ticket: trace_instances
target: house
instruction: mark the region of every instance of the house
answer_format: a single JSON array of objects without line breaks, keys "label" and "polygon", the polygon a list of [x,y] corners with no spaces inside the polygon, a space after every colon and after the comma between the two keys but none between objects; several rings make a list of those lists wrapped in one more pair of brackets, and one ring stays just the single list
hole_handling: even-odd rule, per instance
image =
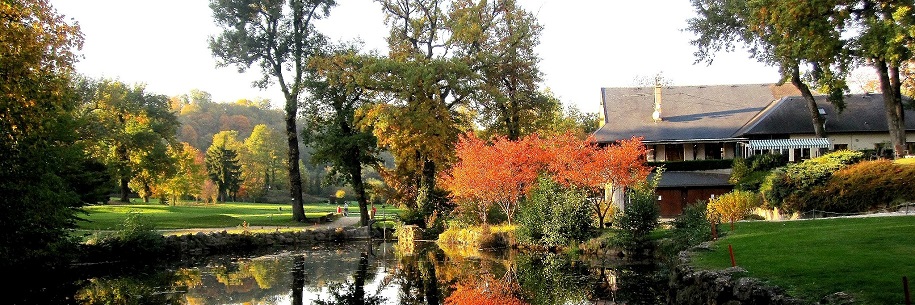
[{"label": "house", "polygon": [[[841,112],[821,95],[816,97],[818,107],[825,119],[825,129],[829,138],[816,138],[804,99],[793,85],[748,84],[742,85],[612,88],[602,88],[602,125],[593,135],[599,143],[608,143],[639,136],[648,149],[647,161],[666,162],[717,159],[730,159],[764,153],[780,153],[788,155],[790,161],[798,161],[817,156],[821,150],[847,149],[881,151],[887,144],[889,138],[881,94],[849,95],[845,97],[846,108]],[[726,171],[713,173],[705,172],[666,172],[662,177],[658,190],[662,214],[667,217],[679,214],[686,204],[730,191]],[[905,114],[909,151],[915,151],[915,111],[907,110]]]}]

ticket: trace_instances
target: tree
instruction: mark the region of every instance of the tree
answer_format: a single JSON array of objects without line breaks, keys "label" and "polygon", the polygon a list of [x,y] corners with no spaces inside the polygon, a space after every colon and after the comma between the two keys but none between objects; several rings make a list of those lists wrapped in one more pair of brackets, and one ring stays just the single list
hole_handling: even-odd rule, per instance
[{"label": "tree", "polygon": [[479,90],[475,90],[474,103],[480,114],[478,119],[483,126],[493,134],[505,135],[509,140],[517,140],[526,135],[536,131],[535,126],[558,104],[538,90],[538,84],[543,80],[538,65],[540,59],[534,49],[539,45],[539,38],[542,27],[537,23],[536,16],[518,6],[514,0],[487,1],[461,0],[453,2],[447,25],[454,32],[452,39],[457,57],[465,61],[479,76]]},{"label": "tree", "polygon": [[[11,272],[40,272],[39,266],[63,266],[70,263],[66,254],[75,251],[68,247],[74,244],[70,236],[70,229],[75,228],[75,210],[83,204],[74,186],[80,177],[66,174],[81,172],[77,165],[88,163],[75,132],[82,127],[72,113],[77,104],[71,85],[73,65],[79,57],[74,53],[82,46],[83,38],[76,23],[67,23],[46,0],[14,0],[0,2],[0,76],[0,150],[0,195],[0,228],[4,233],[0,238],[0,267]],[[24,293],[34,287],[27,281],[15,281],[9,292]]]},{"label": "tree", "polygon": [[897,158],[901,157],[906,143],[904,109],[902,101],[903,79],[906,61],[911,61],[915,52],[915,5],[910,1],[888,0],[861,0],[833,8],[839,13],[843,13],[847,21],[855,22],[847,34],[857,35],[852,40],[853,51],[861,59],[874,67],[877,72],[884,103],[891,144]]},{"label": "tree", "polygon": [[333,0],[297,0],[281,1],[259,0],[211,0],[210,4],[216,23],[224,29],[218,36],[209,38],[209,45],[220,66],[235,65],[241,72],[256,64],[260,68],[264,78],[254,84],[262,88],[273,82],[279,85],[285,99],[285,112],[286,134],[288,150],[287,158],[293,214],[295,220],[301,222],[306,220],[303,204],[301,176],[299,166],[299,143],[296,125],[300,95],[305,88],[303,81],[307,60],[313,53],[317,46],[323,44],[323,37],[316,31],[312,22],[329,15],[329,9],[337,3]]},{"label": "tree", "polygon": [[308,110],[309,126],[303,130],[303,141],[312,148],[312,164],[326,163],[330,165],[329,181],[340,182],[351,185],[358,200],[361,226],[369,226],[368,197],[362,169],[367,166],[377,166],[380,161],[376,156],[378,152],[377,141],[370,126],[361,130],[357,125],[356,109],[370,104],[373,94],[356,80],[366,61],[356,55],[356,48],[343,46],[338,49],[320,57],[313,57],[310,65],[314,70],[307,83],[311,94]]},{"label": "tree", "polygon": [[573,134],[568,133],[553,139],[548,149],[549,161],[548,168],[555,180],[563,185],[585,190],[591,198],[591,206],[601,228],[605,226],[604,220],[615,204],[604,195],[605,190],[609,188],[615,191],[624,191],[629,185],[645,180],[651,170],[645,163],[646,148],[641,142],[641,138],[634,138],[601,147],[591,138],[584,140],[576,139]]},{"label": "tree", "polygon": [[163,182],[160,187],[162,193],[169,199],[169,203],[173,205],[177,204],[182,197],[198,195],[201,191],[202,182],[206,179],[206,173],[202,158],[202,153],[188,143],[181,143],[180,147],[171,146],[168,152],[171,159],[175,161],[175,175]]},{"label": "tree", "polygon": [[254,198],[259,198],[265,195],[267,190],[275,187],[278,174],[282,169],[280,162],[282,157],[279,148],[283,146],[281,134],[271,129],[266,124],[260,124],[255,126],[251,134],[244,142],[247,153],[243,155],[241,163],[243,176],[243,187],[248,195]]},{"label": "tree", "polygon": [[842,0],[803,1],[799,0],[783,1],[768,0],[762,1],[732,0],[692,0],[692,5],[696,9],[698,16],[689,20],[688,29],[699,36],[690,43],[700,48],[695,54],[698,60],[711,63],[717,50],[733,51],[738,43],[747,46],[752,56],[761,62],[779,67],[782,77],[780,82],[789,81],[800,90],[808,109],[816,137],[826,137],[824,121],[814,100],[811,87],[829,95],[829,100],[841,110],[845,107],[841,97],[847,89],[844,79],[848,72],[851,58],[844,47],[847,43],[843,37],[844,19],[834,14],[832,10]]},{"label": "tree", "polygon": [[520,202],[535,184],[539,174],[546,164],[545,155],[541,139],[534,134],[513,142],[505,137],[498,137],[491,140],[492,144],[487,144],[471,134],[466,134],[458,144],[456,152],[458,161],[443,178],[446,188],[461,206],[479,215],[481,223],[485,224],[490,206],[497,205],[507,217],[507,221],[510,225]]},{"label": "tree", "polygon": [[131,187],[141,193],[146,201],[151,194],[150,186],[163,179],[167,179],[173,170],[166,154],[167,147],[175,144],[179,122],[170,109],[168,97],[147,93],[143,85],[129,86],[123,82],[107,79],[96,80],[88,79],[80,79],[77,85],[81,88],[81,103],[78,115],[92,124],[84,136],[92,140],[91,154],[109,166],[119,183],[122,202],[127,202]]},{"label": "tree", "polygon": [[239,142],[235,139],[235,133],[231,131],[218,133],[214,138],[213,143],[206,153],[205,163],[208,176],[216,186],[218,197],[218,201],[225,202],[230,196],[234,198],[234,194],[239,190],[241,179],[241,167],[238,163],[238,152],[237,147],[241,146]]}]

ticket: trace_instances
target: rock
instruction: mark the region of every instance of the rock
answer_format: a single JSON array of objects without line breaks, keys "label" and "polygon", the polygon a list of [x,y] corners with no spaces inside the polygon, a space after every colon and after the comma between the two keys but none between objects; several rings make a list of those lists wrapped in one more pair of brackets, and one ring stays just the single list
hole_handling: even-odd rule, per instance
[{"label": "rock", "polygon": [[831,294],[824,297],[820,300],[819,304],[830,305],[846,305],[855,304],[855,299],[850,295],[844,292],[837,292],[832,294]]}]

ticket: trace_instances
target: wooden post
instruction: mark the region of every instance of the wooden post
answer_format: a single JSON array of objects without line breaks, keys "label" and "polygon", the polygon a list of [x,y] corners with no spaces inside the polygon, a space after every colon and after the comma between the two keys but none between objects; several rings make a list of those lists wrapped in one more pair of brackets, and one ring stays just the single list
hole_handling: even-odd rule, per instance
[{"label": "wooden post", "polygon": [[909,287],[908,282],[907,276],[903,276],[903,285],[904,291],[905,305],[912,305],[911,300]]},{"label": "wooden post", "polygon": [[730,255],[731,263],[732,263],[732,267],[736,267],[736,261],[734,256],[734,252],[731,244],[728,245]]},{"label": "wooden post", "polygon": [[718,239],[717,228],[717,223],[716,221],[712,221],[711,224],[712,228],[711,226],[713,240],[717,240]]}]

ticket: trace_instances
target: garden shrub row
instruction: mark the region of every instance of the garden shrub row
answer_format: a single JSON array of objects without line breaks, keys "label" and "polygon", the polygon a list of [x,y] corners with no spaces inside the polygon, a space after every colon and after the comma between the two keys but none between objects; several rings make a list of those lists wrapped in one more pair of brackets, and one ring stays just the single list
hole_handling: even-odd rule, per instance
[{"label": "garden shrub row", "polygon": [[711,159],[707,160],[700,160],[653,162],[647,162],[647,165],[651,167],[662,167],[667,171],[694,171],[705,170],[726,169],[731,168],[733,160],[731,159]]},{"label": "garden shrub row", "polygon": [[903,202],[915,202],[915,166],[911,165],[898,164],[888,160],[878,160],[874,161],[865,161],[848,167],[835,172],[827,182],[823,185],[815,187],[809,192],[798,198],[805,203],[803,210],[813,209],[830,212],[845,213],[851,213],[875,210]]},{"label": "garden shrub row", "polygon": [[799,163],[792,164],[773,170],[765,179],[760,187],[760,192],[763,196],[766,205],[779,208],[787,212],[805,211],[809,209],[807,198],[813,189],[826,183],[835,172],[850,165],[857,163],[864,158],[864,154],[856,151],[843,150],[828,154]]}]

